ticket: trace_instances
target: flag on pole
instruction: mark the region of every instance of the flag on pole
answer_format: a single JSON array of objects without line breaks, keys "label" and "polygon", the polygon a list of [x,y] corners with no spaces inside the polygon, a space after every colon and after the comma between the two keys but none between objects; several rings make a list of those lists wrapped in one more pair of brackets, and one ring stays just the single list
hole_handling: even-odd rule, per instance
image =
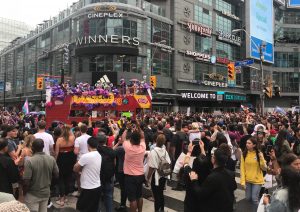
[{"label": "flag on pole", "polygon": [[22,112],[26,115],[27,114],[29,114],[29,107],[28,100],[26,97],[26,100],[22,108]]},{"label": "flag on pole", "polygon": [[241,109],[246,113],[250,112],[249,111],[249,107],[242,105],[241,104]]},{"label": "flag on pole", "polygon": [[152,98],[152,93],[151,88],[149,88],[147,89],[148,95],[149,95],[151,100],[152,100],[153,96]]}]

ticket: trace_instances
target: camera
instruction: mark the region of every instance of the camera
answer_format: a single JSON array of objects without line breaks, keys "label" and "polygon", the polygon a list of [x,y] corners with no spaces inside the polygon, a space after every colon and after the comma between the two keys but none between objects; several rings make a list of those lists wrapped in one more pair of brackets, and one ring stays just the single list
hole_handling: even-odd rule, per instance
[{"label": "camera", "polygon": [[266,152],[268,154],[272,151],[273,147],[272,145],[267,145]]},{"label": "camera", "polygon": [[192,142],[192,145],[199,145],[200,139],[199,138],[195,138]]}]

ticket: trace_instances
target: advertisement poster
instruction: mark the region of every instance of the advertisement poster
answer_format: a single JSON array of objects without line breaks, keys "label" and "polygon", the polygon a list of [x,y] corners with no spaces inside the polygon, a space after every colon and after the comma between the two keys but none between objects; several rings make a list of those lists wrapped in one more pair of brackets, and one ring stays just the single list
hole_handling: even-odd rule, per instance
[{"label": "advertisement poster", "polygon": [[250,46],[250,57],[260,59],[260,46],[264,44],[263,53],[263,59],[265,62],[274,63],[273,32],[273,0],[250,0],[250,36],[251,38],[249,42]]},{"label": "advertisement poster", "polygon": [[300,0],[289,0],[288,3],[288,7],[291,8],[300,8]]}]

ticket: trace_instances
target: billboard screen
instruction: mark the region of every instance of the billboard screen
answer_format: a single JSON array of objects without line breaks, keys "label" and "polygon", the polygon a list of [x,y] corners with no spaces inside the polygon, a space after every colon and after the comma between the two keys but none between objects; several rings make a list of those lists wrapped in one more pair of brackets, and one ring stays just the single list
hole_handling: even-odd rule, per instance
[{"label": "billboard screen", "polygon": [[291,8],[300,8],[300,0],[289,0],[288,3],[288,7]]},{"label": "billboard screen", "polygon": [[273,36],[273,0],[250,0],[250,38],[251,36],[250,45],[250,56],[253,58],[260,59],[260,55],[259,48],[262,43],[266,44],[264,51],[264,62],[274,63]]}]

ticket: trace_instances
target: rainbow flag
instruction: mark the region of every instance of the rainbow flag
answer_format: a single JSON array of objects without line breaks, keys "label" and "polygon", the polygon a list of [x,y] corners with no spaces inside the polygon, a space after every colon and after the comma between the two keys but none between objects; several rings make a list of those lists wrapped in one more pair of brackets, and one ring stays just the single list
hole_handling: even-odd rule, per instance
[{"label": "rainbow flag", "polygon": [[26,97],[26,100],[22,108],[22,112],[25,114],[29,114],[29,107],[28,100]]}]

